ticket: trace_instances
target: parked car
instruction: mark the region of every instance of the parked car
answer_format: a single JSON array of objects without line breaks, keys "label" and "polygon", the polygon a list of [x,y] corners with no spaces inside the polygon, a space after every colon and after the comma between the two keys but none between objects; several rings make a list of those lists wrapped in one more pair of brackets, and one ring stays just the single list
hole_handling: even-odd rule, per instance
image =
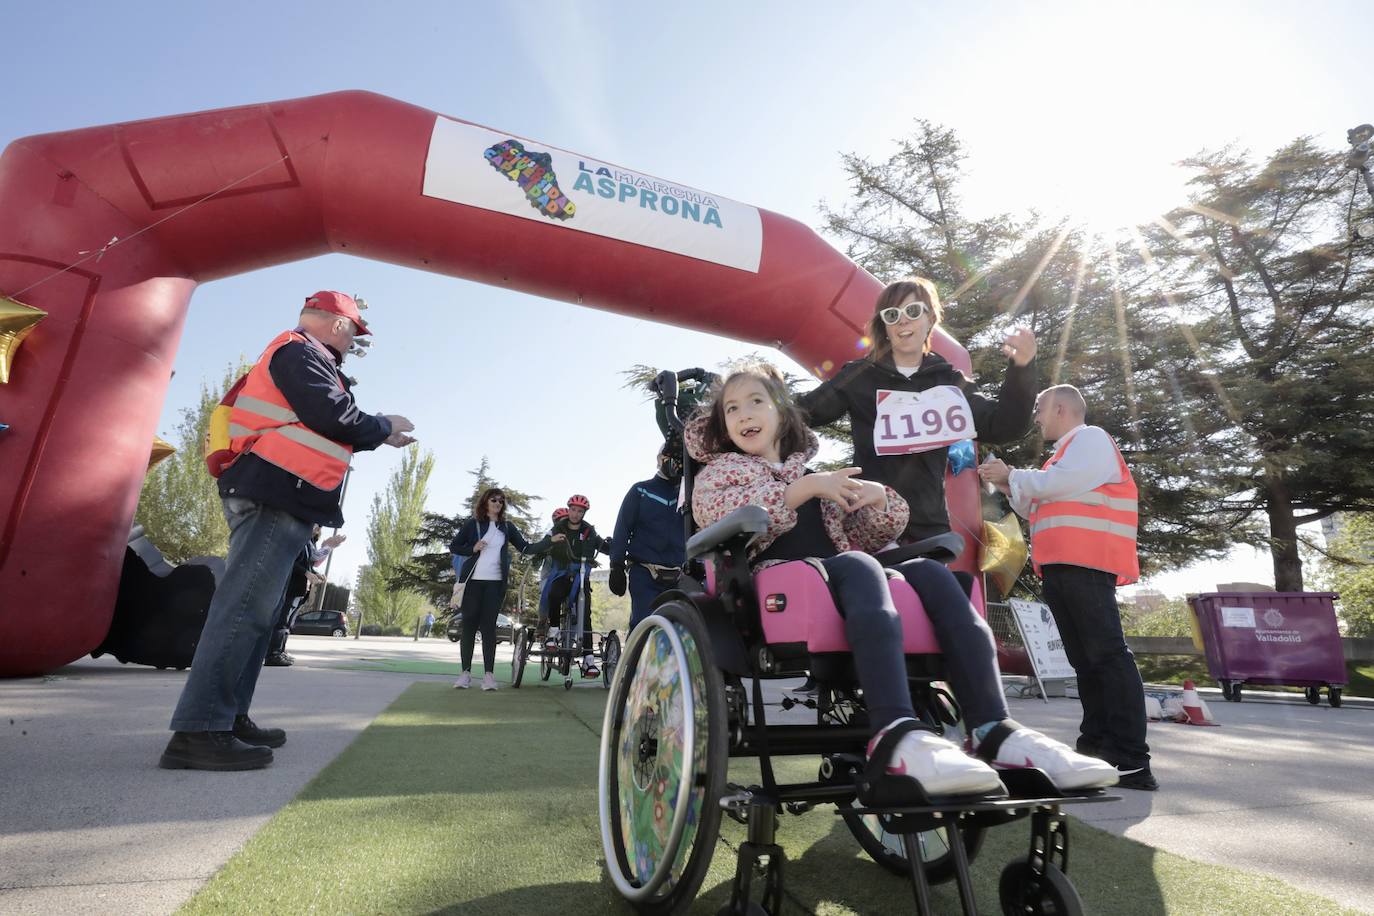
[{"label": "parked car", "polygon": [[[513,620],[507,615],[498,613],[496,628],[496,643],[511,642],[513,638]],[[456,642],[460,640],[462,632],[462,612],[457,612],[450,618],[447,629],[447,635],[450,641]],[[481,640],[480,629],[476,639]]]},{"label": "parked car", "polygon": [[308,635],[322,635],[342,638],[348,636],[348,624],[345,612],[332,610],[312,611],[299,614],[290,628],[291,634]]}]

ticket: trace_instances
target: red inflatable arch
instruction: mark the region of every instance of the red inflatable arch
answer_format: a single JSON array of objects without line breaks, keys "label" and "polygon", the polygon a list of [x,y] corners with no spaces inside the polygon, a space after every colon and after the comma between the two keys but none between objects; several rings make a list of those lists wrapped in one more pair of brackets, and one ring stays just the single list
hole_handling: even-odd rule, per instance
[{"label": "red inflatable arch", "polygon": [[[0,419],[12,428],[0,434],[0,676],[36,675],[75,660],[99,644],[108,630],[122,557],[191,294],[199,282],[330,252],[344,252],[778,347],[822,376],[852,356],[880,284],[802,224],[786,217],[369,93],[348,92],[36,136],[13,142],[0,159],[0,292],[49,313],[14,355],[9,384],[0,385]],[[978,524],[977,491],[970,474],[951,488],[951,510],[967,524]],[[945,337],[936,348],[967,369],[966,353]],[[77,254],[107,246],[100,258]],[[263,327],[263,342],[280,328]]]}]

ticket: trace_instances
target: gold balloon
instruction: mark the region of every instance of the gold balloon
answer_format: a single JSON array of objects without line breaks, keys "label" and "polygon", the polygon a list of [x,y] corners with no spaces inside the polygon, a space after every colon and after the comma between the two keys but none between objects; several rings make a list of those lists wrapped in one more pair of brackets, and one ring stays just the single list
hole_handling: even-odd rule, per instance
[{"label": "gold balloon", "polygon": [[0,383],[8,383],[12,360],[20,345],[36,324],[47,316],[48,312],[28,306],[10,298],[0,297]]},{"label": "gold balloon", "polygon": [[149,471],[154,466],[176,452],[176,448],[159,437],[155,436],[152,447],[148,467]]},{"label": "gold balloon", "polygon": [[986,574],[999,595],[1007,596],[1025,565],[1028,557],[1028,551],[1017,514],[1009,512],[1000,521],[984,521],[983,526],[984,535],[980,553],[980,570]]}]

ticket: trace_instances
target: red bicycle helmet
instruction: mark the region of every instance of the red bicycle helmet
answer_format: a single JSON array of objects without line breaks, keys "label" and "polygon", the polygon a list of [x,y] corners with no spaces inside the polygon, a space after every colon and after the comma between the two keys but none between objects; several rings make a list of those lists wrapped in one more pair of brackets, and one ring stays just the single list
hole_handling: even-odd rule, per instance
[{"label": "red bicycle helmet", "polygon": [[580,508],[584,510],[589,509],[590,504],[588,498],[582,495],[576,494],[569,498],[567,505],[569,509],[574,508]]},{"label": "red bicycle helmet", "polygon": [[553,511],[552,516],[553,521],[557,521],[568,516],[568,510],[562,507],[558,507]]}]

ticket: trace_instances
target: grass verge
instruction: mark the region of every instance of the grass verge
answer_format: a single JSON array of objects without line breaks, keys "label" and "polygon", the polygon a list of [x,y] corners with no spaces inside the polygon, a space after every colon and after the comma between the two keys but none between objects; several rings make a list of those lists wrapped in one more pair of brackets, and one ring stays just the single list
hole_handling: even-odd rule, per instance
[{"label": "grass verge", "polygon": [[[565,692],[560,682],[532,683],[518,690],[456,691],[441,683],[417,682],[283,809],[183,908],[182,913],[387,913],[517,914],[630,913],[604,876],[596,809],[597,740],[607,692],[587,684]],[[1116,914],[1326,914],[1343,912],[1337,905],[1271,878],[1192,862],[1074,821],[1071,874],[1088,912]],[[778,836],[787,853],[787,912],[833,915],[912,912],[909,885],[868,861],[831,807],[821,807],[800,817],[783,816]],[[1029,828],[1025,820],[992,830],[973,868],[976,894],[984,911],[997,911],[997,879],[1004,864],[1025,855]],[[727,819],[706,882],[692,912],[714,913],[728,898],[735,849],[744,839],[743,828]],[[814,779],[815,760],[792,759],[779,769],[780,779]],[[956,890],[945,884],[933,892],[936,912],[959,912]],[[740,782],[756,782],[756,766],[737,760],[730,776]]]}]

